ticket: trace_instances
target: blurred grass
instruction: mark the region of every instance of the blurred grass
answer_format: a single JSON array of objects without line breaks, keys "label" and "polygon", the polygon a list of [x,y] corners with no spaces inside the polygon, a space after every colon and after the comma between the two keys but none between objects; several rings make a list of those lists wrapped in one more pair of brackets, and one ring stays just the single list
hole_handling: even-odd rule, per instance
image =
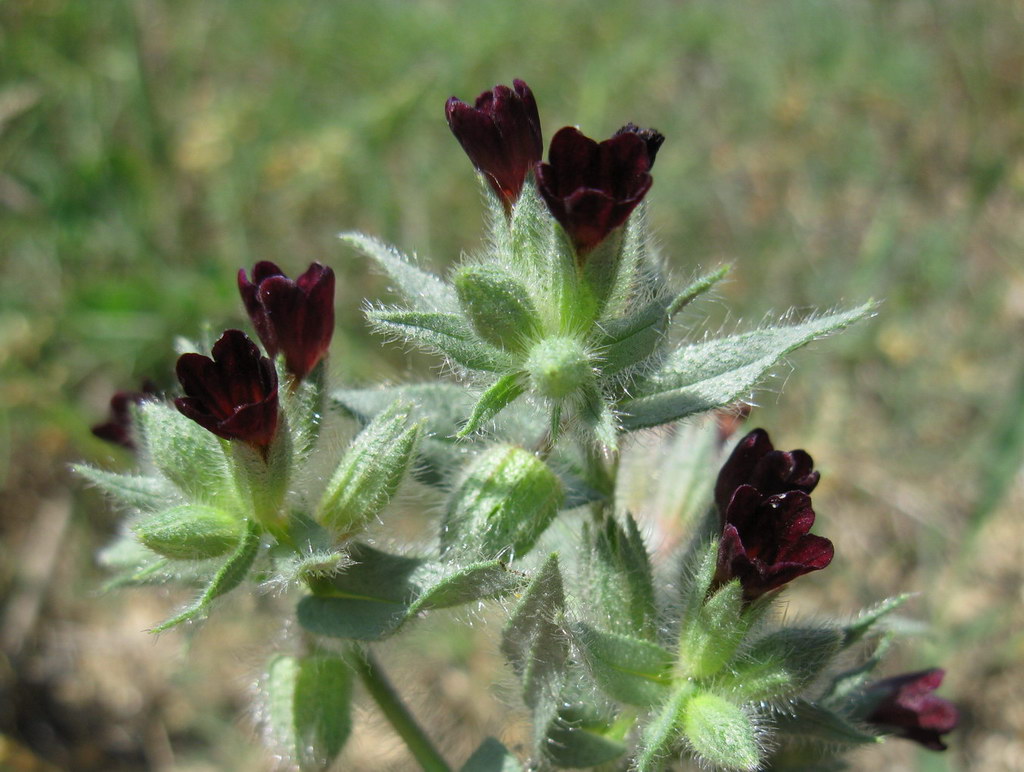
[{"label": "blurred grass", "polygon": [[[0,473],[3,486],[0,591],[17,588],[19,551],[40,502],[68,483],[63,466],[72,458],[108,459],[112,452],[89,435],[111,392],[150,377],[172,386],[173,337],[242,323],[233,273],[263,258],[294,272],[318,258],[338,271],[338,330],[332,365],[338,376],[355,384],[423,375],[431,361],[378,345],[361,324],[360,299],[380,295],[385,283],[334,239],[339,230],[364,229],[443,267],[479,246],[481,206],[469,163],[446,130],[441,105],[452,92],[467,100],[494,83],[524,77],[538,96],[546,137],[568,122],[601,139],[629,120],[658,127],[669,137],[656,167],[651,214],[670,265],[679,276],[726,261],[735,267],[710,324],[730,327],[778,312],[883,298],[878,319],[800,356],[761,396],[752,420],[771,429],[780,445],[809,447],[823,468],[819,530],[836,540],[839,556],[818,598],[843,611],[903,589],[923,592],[913,611],[935,625],[904,665],[944,664],[967,719],[952,751],[926,768],[1001,769],[1024,750],[1024,698],[1006,685],[1024,679],[1021,596],[1024,413],[1021,408],[1024,328],[1024,9],[1012,0],[966,3],[950,0],[755,3],[671,0],[335,2],[109,0],[103,3],[9,0],[0,5]],[[66,585],[52,586],[38,634],[72,616],[86,621],[97,601],[75,589],[96,582],[88,556],[108,535],[115,519],[85,497],[64,556]],[[220,729],[195,742],[217,768],[229,768]],[[925,762],[893,742],[883,752],[908,765]],[[205,720],[232,721],[226,698]]]}]

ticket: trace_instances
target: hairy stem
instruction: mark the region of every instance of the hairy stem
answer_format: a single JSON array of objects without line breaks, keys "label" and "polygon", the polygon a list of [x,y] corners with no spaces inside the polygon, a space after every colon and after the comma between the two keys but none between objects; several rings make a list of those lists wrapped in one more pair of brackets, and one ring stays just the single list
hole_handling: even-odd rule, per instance
[{"label": "hairy stem", "polygon": [[426,772],[450,772],[450,768],[404,704],[383,671],[379,663],[370,651],[354,645],[350,651],[349,660],[365,687],[389,722],[405,743],[411,754]]}]

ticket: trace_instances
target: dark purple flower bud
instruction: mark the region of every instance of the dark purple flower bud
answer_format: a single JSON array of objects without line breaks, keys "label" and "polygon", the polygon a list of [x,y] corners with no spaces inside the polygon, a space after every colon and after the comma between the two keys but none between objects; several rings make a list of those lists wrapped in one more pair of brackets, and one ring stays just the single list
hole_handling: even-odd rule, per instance
[{"label": "dark purple flower bud", "polygon": [[590,251],[608,236],[611,231],[623,224],[648,191],[653,181],[649,173],[652,162],[645,139],[633,132],[625,132],[599,143],[587,137],[574,127],[564,127],[553,137],[549,150],[549,162],[538,164],[536,170],[538,188],[551,213],[567,232],[580,257]]},{"label": "dark purple flower bud", "polygon": [[652,128],[642,128],[630,122],[625,125],[617,131],[613,136],[618,136],[625,133],[634,133],[646,142],[648,156],[651,168],[654,165],[657,153],[661,146],[664,142],[665,138],[660,132]]},{"label": "dark purple flower bud", "polygon": [[276,371],[271,360],[261,355],[255,343],[239,330],[227,330],[213,346],[211,358],[195,353],[184,354],[178,359],[176,373],[186,395],[174,401],[179,411],[219,437],[230,440],[241,440],[265,451],[274,437],[278,421],[278,384]]},{"label": "dark purple flower bud", "polygon": [[714,586],[720,586],[735,578],[740,580],[746,601],[751,601],[807,573],[826,567],[832,561],[834,549],[830,540],[809,533],[815,519],[810,497],[799,490],[767,496],[752,486],[742,485],[734,493],[726,511],[726,519],[720,543]]},{"label": "dark purple flower bud", "polygon": [[715,501],[724,524],[726,511],[734,492],[742,485],[752,486],[766,496],[795,490],[810,494],[817,485],[820,475],[813,468],[813,458],[803,450],[785,451],[775,450],[767,432],[762,429],[755,429],[746,435],[737,445],[719,473],[715,488]]},{"label": "dark purple flower bud", "polygon": [[135,450],[135,444],[132,435],[132,425],[131,406],[136,405],[157,394],[157,389],[155,384],[148,379],[143,382],[141,391],[118,391],[110,399],[110,417],[107,422],[93,426],[91,430],[96,437],[121,446],[130,450]]},{"label": "dark purple flower bud", "polygon": [[476,168],[484,175],[508,211],[518,199],[528,174],[542,158],[543,144],[538,111],[534,96],[525,81],[513,80],[513,88],[501,85],[480,94],[472,107],[453,96],[446,103],[445,112],[449,127]]},{"label": "dark purple flower bud", "polygon": [[933,694],[943,681],[944,673],[942,669],[936,668],[893,677],[876,682],[868,686],[865,695],[868,701],[873,701],[873,707],[864,720],[887,733],[917,742],[929,749],[940,751],[947,748],[940,735],[953,731],[958,724],[959,716],[957,709],[950,701]]},{"label": "dark purple flower bud", "polygon": [[332,337],[334,325],[334,299],[335,279],[333,271],[317,262],[312,263],[306,272],[292,281],[273,262],[261,261],[254,266],[252,282],[248,280],[244,268],[238,271],[238,285],[243,302],[260,339],[271,359],[282,352],[287,370],[299,380],[307,376],[326,354]]}]

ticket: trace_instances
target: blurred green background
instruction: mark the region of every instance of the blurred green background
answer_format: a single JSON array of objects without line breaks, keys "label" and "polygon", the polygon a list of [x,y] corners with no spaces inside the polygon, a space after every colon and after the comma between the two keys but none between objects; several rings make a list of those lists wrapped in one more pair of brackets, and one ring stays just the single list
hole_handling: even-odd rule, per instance
[{"label": "blurred green background", "polygon": [[[899,648],[889,671],[941,664],[949,670],[943,692],[961,705],[964,724],[943,756],[895,741],[855,756],[855,769],[1016,769],[1024,755],[1024,525],[1024,356],[1024,6],[1013,0],[778,0],[771,2],[565,0],[376,2],[141,0],[5,0],[0,5],[0,593],[0,753],[11,769],[185,770],[270,768],[251,738],[250,685],[279,633],[270,596],[240,599],[190,641],[174,633],[155,640],[142,632],[182,598],[145,591],[102,596],[93,554],[115,531],[117,518],[66,472],[72,459],[124,467],[129,459],[91,436],[88,427],[104,419],[110,394],[148,377],[172,387],[173,337],[243,324],[233,277],[238,268],[269,258],[293,275],[316,258],[338,272],[338,328],[331,363],[337,378],[356,385],[426,376],[433,363],[371,338],[361,322],[361,298],[381,296],[386,283],[334,238],[338,230],[361,229],[418,254],[439,270],[480,246],[482,205],[471,167],[444,124],[443,101],[523,77],[537,95],[546,137],[570,123],[600,140],[629,120],[665,133],[650,200],[654,227],[677,277],[729,261],[735,269],[710,311],[709,329],[728,329],[782,313],[883,298],[879,317],[795,357],[757,396],[752,422],[769,428],[780,447],[807,447],[823,470],[817,530],[837,543],[837,560],[793,600],[794,611],[843,613],[901,590],[919,592],[909,611],[931,625]],[[427,624],[414,663],[396,643],[391,655],[425,700],[448,706],[437,723],[453,747],[471,747],[481,726],[501,727],[507,710],[479,674],[498,667],[492,631],[477,627],[457,641]],[[392,739],[368,717],[342,769],[409,769]],[[689,314],[690,335],[702,334],[699,315]]]}]

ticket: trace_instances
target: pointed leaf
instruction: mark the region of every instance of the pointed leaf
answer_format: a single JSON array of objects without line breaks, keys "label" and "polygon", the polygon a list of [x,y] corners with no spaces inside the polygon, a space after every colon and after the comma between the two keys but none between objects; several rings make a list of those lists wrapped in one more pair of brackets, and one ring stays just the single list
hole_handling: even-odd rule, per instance
[{"label": "pointed leaf", "polygon": [[690,682],[682,682],[654,714],[644,727],[635,762],[637,772],[655,772],[663,769],[662,761],[678,743],[682,713],[695,688]]},{"label": "pointed leaf", "polygon": [[360,233],[351,232],[339,234],[341,239],[378,263],[396,285],[396,287],[417,310],[431,312],[452,313],[459,307],[453,288],[438,277],[417,267],[411,259],[403,255],[397,250],[372,237]]},{"label": "pointed leaf", "polygon": [[[412,616],[421,611],[432,609],[447,608],[487,598],[496,598],[513,592],[525,585],[525,579],[517,573],[511,571],[500,561],[487,561],[462,567],[436,578],[424,576],[422,583],[425,588],[409,607],[408,615]],[[436,574],[436,563],[431,567],[431,572]]]},{"label": "pointed leaf", "polygon": [[766,328],[726,338],[684,346],[671,355],[659,371],[637,386],[636,395],[619,403],[624,429],[632,430],[659,425],[728,404],[747,393],[786,354],[818,338],[841,329],[869,315],[875,307],[872,302],[849,311],[817,317],[795,325]]},{"label": "pointed leaf", "polygon": [[162,479],[154,477],[114,473],[82,464],[72,465],[72,471],[124,506],[145,511],[154,511],[164,507],[173,502],[177,496]]},{"label": "pointed leaf", "polygon": [[624,528],[611,516],[595,537],[587,537],[593,544],[592,549],[585,553],[587,560],[587,582],[592,591],[593,603],[592,609],[602,626],[612,631],[653,641],[657,637],[658,611],[655,601],[651,564],[646,546],[633,518],[627,512]]},{"label": "pointed leaf", "polygon": [[908,592],[887,599],[866,610],[862,611],[853,622],[845,627],[842,648],[847,648],[862,640],[867,636],[876,632],[876,628],[880,627],[886,616],[904,603],[912,596]]},{"label": "pointed leaf", "polygon": [[136,523],[133,528],[142,544],[160,555],[174,559],[201,560],[220,556],[231,550],[238,542],[244,525],[231,514],[216,508],[202,505],[184,504],[149,516]]},{"label": "pointed leaf", "polygon": [[861,745],[881,743],[884,739],[869,732],[838,712],[832,711],[808,701],[799,699],[787,705],[786,709],[772,713],[775,730],[781,734],[807,740],[814,740],[831,745]]},{"label": "pointed leaf", "polygon": [[657,704],[665,698],[671,684],[672,654],[654,643],[625,635],[608,632],[580,623],[574,629],[575,636],[586,655],[591,672],[601,690],[614,699],[625,703],[647,707]]},{"label": "pointed leaf", "polygon": [[749,716],[738,706],[715,694],[705,693],[693,696],[683,709],[683,731],[694,751],[706,762],[732,770],[754,770],[760,767],[760,753],[757,733]]},{"label": "pointed leaf", "polygon": [[459,438],[465,437],[475,431],[485,422],[489,420],[524,393],[528,383],[525,372],[514,372],[502,377],[484,392],[477,402],[466,424],[458,433]]},{"label": "pointed leaf", "polygon": [[528,290],[518,279],[496,265],[475,265],[464,267],[457,272],[453,281],[463,312],[481,338],[497,348],[512,351],[522,351],[540,333],[541,325],[536,308]]},{"label": "pointed leaf", "polygon": [[598,733],[574,726],[561,718],[555,722],[548,732],[546,749],[548,756],[557,768],[590,769],[617,759],[626,752],[626,746],[621,742],[605,737]]},{"label": "pointed leaf", "polygon": [[247,532],[234,552],[216,573],[200,596],[189,606],[177,615],[155,627],[151,632],[158,633],[182,623],[204,615],[214,600],[239,586],[249,572],[258,554],[261,541],[260,531],[254,523],[250,523]]},{"label": "pointed leaf", "polygon": [[[738,664],[732,677],[737,689],[749,699],[770,699],[790,696],[806,688],[820,676],[841,648],[842,632],[834,628],[809,628],[787,627],[768,634],[757,640],[746,654],[746,662]],[[757,679],[756,672],[765,675],[768,670],[774,671],[769,692],[753,693],[750,687]],[[762,678],[762,683],[767,685],[767,681]]]},{"label": "pointed leaf", "polygon": [[461,317],[454,314],[412,311],[406,311],[398,309],[372,308],[366,312],[367,319],[376,331],[401,338],[418,345],[428,351],[442,354],[466,368],[491,372],[502,372],[510,369],[511,361],[507,354],[480,339]]}]

